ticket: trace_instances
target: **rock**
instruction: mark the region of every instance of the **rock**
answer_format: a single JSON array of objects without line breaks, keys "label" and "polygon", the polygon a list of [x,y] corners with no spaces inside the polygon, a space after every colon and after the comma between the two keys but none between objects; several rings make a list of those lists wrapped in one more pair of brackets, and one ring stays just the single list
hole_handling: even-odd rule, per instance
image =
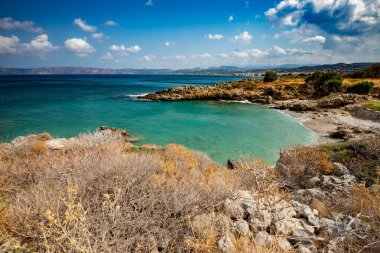
[{"label": "rock", "polygon": [[305,186],[308,188],[312,188],[318,186],[321,182],[320,178],[316,176],[317,177],[310,178]]},{"label": "rock", "polygon": [[297,248],[297,253],[311,253],[312,251],[306,247],[302,245],[299,245]]},{"label": "rock", "polygon": [[304,209],[302,213],[302,216],[305,217],[310,224],[316,227],[319,227],[319,222],[318,224],[319,219],[316,217],[315,216],[311,209],[308,207]]},{"label": "rock", "polygon": [[278,247],[282,250],[287,252],[291,250],[292,248],[291,244],[289,242],[286,238],[282,237],[280,237],[277,241]]},{"label": "rock", "polygon": [[233,170],[238,168],[240,163],[238,162],[240,161],[228,159],[227,164],[227,168]]},{"label": "rock", "polygon": [[222,206],[221,211],[228,217],[234,220],[241,219],[243,219],[244,215],[244,211],[240,203],[233,201],[229,199],[227,199],[223,202]]},{"label": "rock", "polygon": [[330,132],[328,132],[329,136],[334,139],[342,139],[346,140],[350,138],[351,137],[350,133],[346,128],[338,127],[336,131]]},{"label": "rock", "polygon": [[249,217],[249,223],[251,227],[254,232],[259,231],[265,230],[270,226],[271,222],[271,215],[267,210],[258,208],[256,209],[255,209]]},{"label": "rock", "polygon": [[313,226],[309,225],[307,221],[304,219],[300,219],[300,223],[301,222],[304,229],[308,234],[314,234],[315,230],[315,228]]},{"label": "rock", "polygon": [[68,140],[64,138],[56,138],[58,139],[54,139],[45,141],[45,143],[49,149],[53,150],[57,150],[65,148],[65,147],[68,143]]},{"label": "rock", "polygon": [[218,248],[221,252],[226,253],[232,253],[236,252],[235,246],[234,245],[230,237],[231,236],[225,235],[218,240],[217,245]]},{"label": "rock", "polygon": [[246,236],[250,234],[249,223],[244,220],[236,220],[238,221],[234,222],[234,228],[238,235],[242,236]]},{"label": "rock", "polygon": [[282,220],[277,221],[274,225],[275,231],[277,235],[290,235],[295,231],[298,229],[303,229],[301,222],[297,219],[293,218],[292,219]]},{"label": "rock", "polygon": [[321,217],[326,217],[330,214],[329,210],[328,210],[326,205],[321,201],[315,198],[313,198],[309,206],[312,209],[314,209],[318,211],[318,216]]},{"label": "rock", "polygon": [[111,127],[105,126],[100,126],[99,129],[100,132],[107,132],[112,133],[118,135],[124,139],[127,140],[128,136],[129,136],[128,132],[124,130]]},{"label": "rock", "polygon": [[260,231],[255,235],[254,240],[257,244],[264,246],[270,246],[271,242],[272,244],[272,239],[271,235],[264,231]]},{"label": "rock", "polygon": [[350,172],[343,164],[339,163],[333,163],[334,165],[333,174],[337,176],[342,176],[348,174],[350,174]]}]

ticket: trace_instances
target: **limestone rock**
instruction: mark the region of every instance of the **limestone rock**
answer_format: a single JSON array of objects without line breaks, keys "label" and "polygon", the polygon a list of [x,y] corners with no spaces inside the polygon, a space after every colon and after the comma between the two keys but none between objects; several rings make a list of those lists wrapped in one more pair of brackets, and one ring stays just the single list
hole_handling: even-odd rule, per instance
[{"label": "limestone rock", "polygon": [[249,224],[245,220],[241,220],[241,219],[234,222],[234,228],[237,233],[242,236],[246,236],[250,234]]},{"label": "limestone rock", "polygon": [[334,163],[334,165],[333,174],[337,176],[342,176],[348,174],[350,174],[350,172],[347,168],[347,167],[340,163]]},{"label": "limestone rock", "polygon": [[254,240],[257,244],[264,246],[268,246],[272,243],[272,239],[271,235],[264,231],[260,231],[255,235]]},{"label": "limestone rock", "polygon": [[228,217],[235,220],[238,219],[243,219],[244,215],[244,211],[242,207],[238,202],[230,200],[231,199],[226,199],[223,203],[221,209],[222,209],[221,211]]},{"label": "limestone rock", "polygon": [[221,252],[226,253],[232,253],[236,252],[236,249],[234,245],[232,240],[231,240],[230,236],[226,235],[224,235],[218,240],[217,245],[218,248]]},{"label": "limestone rock", "polygon": [[303,229],[301,222],[297,219],[293,218],[285,220],[280,220],[275,223],[274,224],[275,231],[277,235],[290,235],[295,231],[298,229]]}]

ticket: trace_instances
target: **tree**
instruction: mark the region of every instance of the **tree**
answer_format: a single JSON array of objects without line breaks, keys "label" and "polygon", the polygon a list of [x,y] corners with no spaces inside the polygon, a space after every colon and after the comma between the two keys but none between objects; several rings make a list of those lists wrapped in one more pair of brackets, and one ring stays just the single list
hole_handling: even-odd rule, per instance
[{"label": "tree", "polygon": [[263,81],[266,82],[272,82],[277,80],[278,78],[278,76],[276,72],[272,71],[267,71],[265,74]]}]

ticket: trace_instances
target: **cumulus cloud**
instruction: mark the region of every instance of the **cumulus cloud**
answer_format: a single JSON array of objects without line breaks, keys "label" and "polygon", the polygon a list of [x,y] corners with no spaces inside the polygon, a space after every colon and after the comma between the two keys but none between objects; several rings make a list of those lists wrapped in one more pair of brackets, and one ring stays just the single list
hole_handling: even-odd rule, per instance
[{"label": "cumulus cloud", "polygon": [[232,41],[239,43],[248,44],[250,43],[253,38],[252,34],[251,36],[248,31],[244,31],[244,32],[240,34],[233,37]]},{"label": "cumulus cloud", "polygon": [[167,41],[163,44],[167,47],[170,47],[175,45],[175,42]]},{"label": "cumulus cloud", "polygon": [[146,55],[142,57],[144,58],[143,59],[148,62],[151,62],[155,60],[156,58],[156,56],[154,55]]},{"label": "cumulus cloud", "polygon": [[36,54],[41,55],[57,49],[58,47],[53,45],[48,39],[48,35],[42,34],[35,37],[28,43],[20,43],[20,39],[17,36],[13,35],[10,37],[0,36],[0,54]]},{"label": "cumulus cloud", "polygon": [[136,45],[129,47],[128,47],[123,44],[119,45],[112,45],[109,49],[113,51],[120,52],[126,52],[137,53],[141,51],[141,47],[137,45]]},{"label": "cumulus cloud", "polygon": [[66,48],[74,53],[78,56],[83,57],[87,56],[90,54],[94,53],[96,50],[95,48],[86,41],[86,38],[82,39],[83,38],[70,38],[65,41],[65,43],[64,43]]},{"label": "cumulus cloud", "polygon": [[324,31],[332,34],[349,35],[360,34],[373,31],[380,31],[380,15],[379,11],[380,7],[380,1],[376,0],[330,0],[326,1],[316,0],[283,0],[274,7],[265,12],[266,17],[271,21],[275,21],[282,25],[286,25],[295,26],[305,24],[312,24],[316,25]]},{"label": "cumulus cloud", "polygon": [[204,36],[208,39],[213,40],[220,40],[224,38],[225,37],[221,34],[213,34],[215,35],[211,34],[206,35],[208,36]]},{"label": "cumulus cloud", "polygon": [[19,21],[15,20],[11,17],[5,17],[0,19],[0,29],[5,30],[21,30],[38,33],[42,33],[43,32],[42,28],[35,26],[34,22],[30,21]]},{"label": "cumulus cloud", "polygon": [[189,57],[192,59],[208,59],[212,58],[212,55],[208,53],[202,53],[204,54],[200,54],[192,55]]},{"label": "cumulus cloud", "polygon": [[76,18],[78,19],[74,19],[74,24],[78,26],[81,29],[87,32],[94,32],[98,29],[97,28],[96,26],[92,26],[87,24],[86,21],[85,21],[80,18]]},{"label": "cumulus cloud", "polygon": [[104,25],[107,26],[111,26],[112,27],[120,25],[116,22],[112,20],[109,20],[105,22]]},{"label": "cumulus cloud", "polygon": [[228,19],[228,22],[232,22],[234,20],[234,16],[230,15]]},{"label": "cumulus cloud", "polygon": [[19,39],[17,36],[13,35],[11,37],[7,37],[3,36],[0,35],[0,54],[12,54],[17,52],[17,47],[20,40]]}]

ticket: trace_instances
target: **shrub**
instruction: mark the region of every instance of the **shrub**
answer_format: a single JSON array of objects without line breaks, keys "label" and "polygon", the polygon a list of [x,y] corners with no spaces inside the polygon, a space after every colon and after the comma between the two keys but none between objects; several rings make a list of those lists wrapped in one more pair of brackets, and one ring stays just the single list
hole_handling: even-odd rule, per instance
[{"label": "shrub", "polygon": [[277,80],[278,78],[278,76],[276,72],[272,71],[267,71],[265,74],[263,81],[266,82],[272,82]]},{"label": "shrub", "polygon": [[317,97],[321,97],[329,95],[332,92],[337,92],[341,91],[343,80],[343,79],[338,73],[332,72],[314,72],[312,75],[308,76],[305,80],[305,84],[308,88],[308,86],[312,86],[313,88],[313,94],[310,94]]},{"label": "shrub", "polygon": [[374,86],[374,84],[373,82],[363,81],[365,82],[360,82],[352,85],[347,88],[346,92],[349,93],[359,94],[366,95],[370,94]]}]

